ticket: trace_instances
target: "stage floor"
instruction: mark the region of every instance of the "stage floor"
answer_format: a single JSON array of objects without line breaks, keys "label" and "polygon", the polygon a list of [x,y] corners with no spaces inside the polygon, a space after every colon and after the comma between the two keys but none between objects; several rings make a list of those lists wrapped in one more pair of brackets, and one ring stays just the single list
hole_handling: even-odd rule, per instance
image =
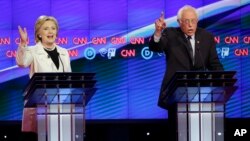
[{"label": "stage floor", "polygon": [[[170,136],[168,133],[168,124],[167,120],[87,120],[86,131],[86,136],[84,141],[168,141],[168,136]],[[242,119],[237,119],[234,118],[230,119],[225,119],[225,141],[249,141],[250,133],[250,118]],[[35,141],[36,135],[31,133],[22,133],[20,129],[21,129],[21,121],[0,121],[0,141]],[[241,131],[241,129],[246,129],[247,133],[242,136],[234,136],[236,131],[236,130]]]}]

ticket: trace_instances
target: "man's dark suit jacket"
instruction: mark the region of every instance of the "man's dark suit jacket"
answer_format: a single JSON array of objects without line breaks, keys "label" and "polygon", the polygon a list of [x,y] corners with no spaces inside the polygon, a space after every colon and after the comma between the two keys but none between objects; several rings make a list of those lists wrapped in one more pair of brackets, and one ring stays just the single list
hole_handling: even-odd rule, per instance
[{"label": "man's dark suit jacket", "polygon": [[173,76],[176,71],[183,71],[208,70],[223,70],[223,67],[220,62],[217,55],[216,48],[216,44],[214,40],[214,36],[210,33],[203,29],[197,28],[195,35],[195,62],[193,66],[191,58],[188,52],[188,45],[186,37],[180,28],[167,28],[162,31],[162,36],[157,44],[154,40],[154,37],[152,36],[149,42],[149,50],[157,52],[164,52],[166,55],[166,71],[162,82],[159,100],[158,101],[158,105],[163,108],[166,108],[166,105],[162,102],[161,98],[167,94],[167,85]]}]

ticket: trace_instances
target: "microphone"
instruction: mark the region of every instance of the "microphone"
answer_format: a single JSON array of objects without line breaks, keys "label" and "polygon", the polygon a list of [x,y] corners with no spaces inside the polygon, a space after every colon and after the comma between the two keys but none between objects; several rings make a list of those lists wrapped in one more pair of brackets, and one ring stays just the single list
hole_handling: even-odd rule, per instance
[{"label": "microphone", "polygon": [[65,72],[64,67],[64,65],[59,53],[57,52],[58,57],[62,65],[63,71],[64,72]]},{"label": "microphone", "polygon": [[161,34],[162,37],[167,37],[167,35],[165,31],[166,31],[166,27],[165,30],[164,28]]},{"label": "microphone", "polygon": [[[200,52],[200,50],[199,46],[196,46],[198,54],[199,54],[200,59],[202,63],[203,72],[204,71],[206,71],[206,66],[205,68],[204,60]],[[199,44],[199,41],[198,42]]]},{"label": "microphone", "polygon": [[47,58],[50,58],[50,55],[47,55]]}]

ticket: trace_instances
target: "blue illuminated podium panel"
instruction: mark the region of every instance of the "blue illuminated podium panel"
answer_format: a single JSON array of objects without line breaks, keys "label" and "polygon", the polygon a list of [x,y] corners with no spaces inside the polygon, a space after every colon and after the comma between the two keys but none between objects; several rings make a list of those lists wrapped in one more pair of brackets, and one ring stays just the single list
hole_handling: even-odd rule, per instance
[{"label": "blue illuminated podium panel", "polygon": [[26,88],[24,94],[25,104],[25,108],[36,108],[37,114],[37,123],[38,141],[52,141],[56,140],[65,141],[83,141],[85,134],[85,107],[89,101],[96,91],[95,84],[96,82],[94,73],[36,73],[31,79]]},{"label": "blue illuminated podium panel", "polygon": [[165,94],[162,98],[162,104],[163,102],[168,110],[172,106],[176,107],[176,111],[173,116],[177,117],[176,133],[176,137],[178,141],[213,141],[211,140],[220,141],[224,141],[224,129],[225,105],[226,103],[237,89],[238,88],[235,84],[237,80],[234,76],[236,72],[234,71],[203,71],[199,72],[195,71],[188,72],[176,72],[174,76],[168,86],[168,88]]}]

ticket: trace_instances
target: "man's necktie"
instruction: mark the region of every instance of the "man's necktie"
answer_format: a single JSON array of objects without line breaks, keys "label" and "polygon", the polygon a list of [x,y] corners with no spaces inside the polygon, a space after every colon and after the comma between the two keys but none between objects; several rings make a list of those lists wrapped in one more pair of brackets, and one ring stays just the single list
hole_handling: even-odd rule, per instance
[{"label": "man's necktie", "polygon": [[194,58],[193,51],[190,39],[192,39],[192,37],[191,36],[187,36],[188,50],[189,53],[192,60],[192,64],[194,65]]}]

